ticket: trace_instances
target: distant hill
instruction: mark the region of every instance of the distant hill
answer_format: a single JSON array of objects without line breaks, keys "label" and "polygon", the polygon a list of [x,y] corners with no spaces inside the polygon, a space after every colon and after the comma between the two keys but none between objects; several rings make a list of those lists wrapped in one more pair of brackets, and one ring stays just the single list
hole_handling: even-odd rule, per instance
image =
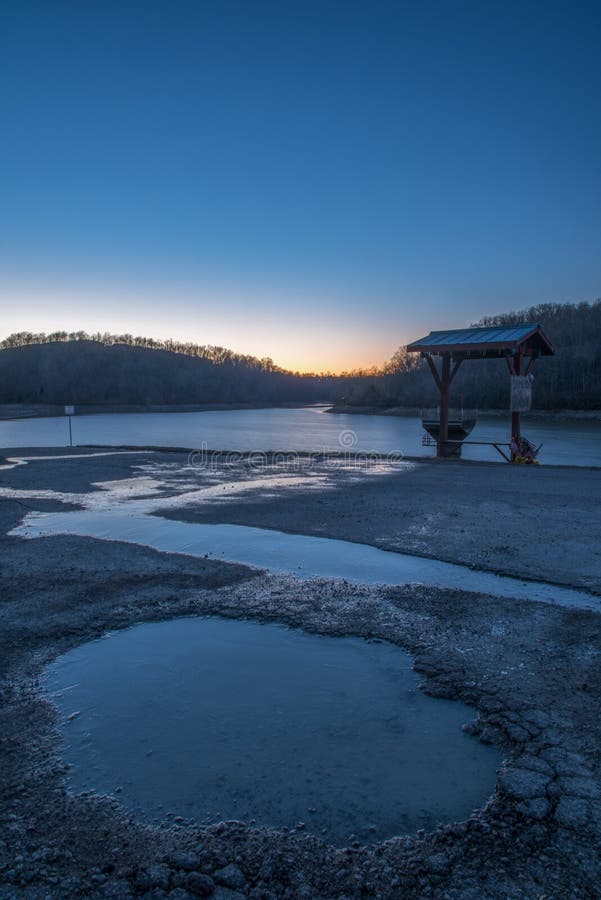
[{"label": "distant hill", "polygon": [[[379,370],[350,372],[342,375],[293,373],[276,367],[272,360],[237,354],[225,348],[188,343],[160,342],[148,338],[119,335],[58,332],[50,335],[21,332],[0,342],[0,403],[39,404],[110,404],[121,405],[220,404],[337,403],[344,406],[381,409],[436,405],[437,395],[429,369],[415,355],[407,354],[402,346]],[[484,326],[531,322],[541,324],[555,347],[557,356],[541,360],[535,368],[534,406],[541,409],[601,409],[601,300],[591,303],[569,304],[547,304],[483,319],[476,324]],[[508,409],[509,381],[503,360],[463,364],[453,385],[452,404],[481,409]]]},{"label": "distant hill", "polygon": [[226,358],[219,363],[207,358],[167,350],[82,339],[25,344],[0,350],[0,403],[34,403],[63,404],[67,403],[154,404],[191,404],[329,401],[332,388],[322,378],[285,373],[238,359]]},{"label": "distant hill", "polygon": [[267,358],[260,359],[254,356],[237,353],[227,348],[213,345],[201,345],[191,342],[167,340],[159,340],[142,336],[134,336],[128,333],[114,334],[108,332],[89,334],[83,331],[71,332],[58,331],[51,333],[17,332],[0,341],[0,349],[10,349],[24,346],[41,344],[91,341],[107,346],[122,345],[132,347],[140,347],[155,350],[164,350],[179,354],[205,359],[218,364],[229,363],[250,368],[272,371],[277,368],[271,359]]}]

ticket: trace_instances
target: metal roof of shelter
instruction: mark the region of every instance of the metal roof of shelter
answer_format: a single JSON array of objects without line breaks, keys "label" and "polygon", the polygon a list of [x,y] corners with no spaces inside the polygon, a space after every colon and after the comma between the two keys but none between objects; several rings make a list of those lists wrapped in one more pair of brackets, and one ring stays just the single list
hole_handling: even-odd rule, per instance
[{"label": "metal roof of shelter", "polygon": [[454,358],[494,358],[518,351],[526,355],[554,355],[554,349],[539,324],[515,325],[471,328],[441,331],[435,331],[407,346],[407,351],[434,354],[450,353]]}]

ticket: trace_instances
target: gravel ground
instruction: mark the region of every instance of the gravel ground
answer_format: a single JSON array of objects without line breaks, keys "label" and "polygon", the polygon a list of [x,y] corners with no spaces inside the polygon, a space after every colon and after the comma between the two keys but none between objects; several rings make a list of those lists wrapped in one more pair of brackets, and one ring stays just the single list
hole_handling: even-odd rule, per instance
[{"label": "gravel ground", "polygon": [[[271,576],[230,564],[159,553],[137,546],[66,536],[27,541],[5,535],[29,509],[65,508],[56,497],[41,492],[59,491],[73,508],[77,494],[98,490],[95,484],[152,472],[163,482],[163,494],[178,494],[192,483],[231,485],[253,476],[244,465],[184,475],[177,454],[134,454],[114,456],[37,461],[0,472],[0,542],[0,897],[133,897],[295,898],[299,897],[588,898],[601,896],[601,784],[599,699],[601,691],[601,617],[596,613],[423,587],[363,588],[345,583]],[[434,832],[402,836],[378,845],[335,849],[303,830],[273,831],[228,821],[206,829],[176,818],[157,829],[134,821],[114,799],[67,793],[54,710],[39,694],[37,678],[44,665],[56,655],[107,630],[185,614],[215,614],[279,622],[321,633],[391,640],[412,653],[425,690],[435,696],[459,698],[474,708],[466,730],[501,749],[504,761],[490,802],[464,822],[441,826]],[[367,543],[377,531],[408,541],[403,501],[418,506],[428,477],[442,485],[442,467],[427,465],[369,478],[337,469],[323,475],[318,464],[310,473],[322,486],[312,491],[281,485],[229,499],[227,522],[265,512],[271,519],[250,523],[274,528],[286,505],[300,510],[289,530],[310,532],[311,508],[318,510],[312,533],[327,524],[336,538],[360,533]],[[446,471],[448,491],[456,497],[454,525],[467,531],[470,546],[490,547],[491,568],[499,565],[492,515],[479,532],[460,501],[468,484],[480,504],[498,495],[516,514],[527,511],[524,492],[538,498],[537,542],[542,547],[549,524],[552,555],[556,524],[550,511],[572,503],[570,535],[595,522],[589,504],[598,489],[586,472],[536,470],[528,481],[494,483],[494,467],[451,465]],[[557,580],[583,585],[575,558]],[[531,549],[518,552],[512,565],[525,567]],[[210,515],[225,516],[225,505],[211,501]],[[200,502],[176,514],[203,515]],[[584,553],[590,535],[585,536],[574,553]],[[527,571],[533,577],[545,577],[538,565]],[[376,523],[372,520],[386,507],[390,512]],[[454,502],[443,498],[450,517]],[[585,578],[599,577],[592,565]]]}]

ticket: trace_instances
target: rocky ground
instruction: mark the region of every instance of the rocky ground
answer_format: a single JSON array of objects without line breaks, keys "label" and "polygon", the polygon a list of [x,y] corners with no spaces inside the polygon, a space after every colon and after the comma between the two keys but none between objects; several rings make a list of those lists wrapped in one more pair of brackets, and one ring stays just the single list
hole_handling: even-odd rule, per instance
[{"label": "rocky ground", "polygon": [[[6,535],[30,509],[77,508],[79,495],[99,491],[95,484],[142,476],[160,481],[162,497],[210,486],[209,499],[174,508],[172,515],[243,521],[266,515],[260,525],[344,536],[361,535],[364,541],[409,543],[429,497],[437,496],[444,515],[467,535],[458,559],[469,559],[469,547],[479,548],[478,564],[504,568],[505,531],[489,513],[479,532],[465,498],[468,488],[476,504],[501,503],[515,516],[538,522],[536,552],[515,542],[511,570],[544,578],[546,536],[553,556],[560,546],[559,509],[570,508],[562,522],[572,549],[564,564],[550,559],[558,580],[598,588],[598,555],[582,573],[579,564],[594,537],[586,529],[597,527],[592,506],[599,491],[598,476],[565,470],[508,471],[503,467],[433,464],[368,475],[318,464],[306,473],[320,490],[283,478],[218,503],[214,489],[245,484],[256,475],[245,463],[196,473],[176,454],[133,454],[44,460],[38,450],[38,460],[0,472],[0,897],[131,897],[294,898],[298,897],[585,898],[601,896],[601,765],[600,761],[601,617],[596,613],[425,587],[363,588],[346,583],[275,576],[216,561],[164,554],[133,545],[66,536],[27,540]],[[158,829],[133,820],[114,799],[67,793],[54,711],[39,693],[38,677],[45,664],[60,653],[109,629],[180,615],[206,613],[279,622],[331,635],[356,635],[391,641],[411,651],[429,694],[466,701],[475,712],[466,729],[500,749],[504,759],[491,800],[465,822],[441,825],[436,831],[402,836],[378,845],[335,849],[304,830],[276,831],[228,821],[205,829],[175,818]],[[495,472],[524,480],[502,482]],[[296,521],[284,507],[299,511]]]}]

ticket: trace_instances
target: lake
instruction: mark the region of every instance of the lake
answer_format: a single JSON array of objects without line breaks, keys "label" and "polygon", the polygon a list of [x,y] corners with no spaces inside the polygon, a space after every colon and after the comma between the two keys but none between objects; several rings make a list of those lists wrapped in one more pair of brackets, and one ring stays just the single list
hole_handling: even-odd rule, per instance
[{"label": "lake", "polygon": [[[432,456],[435,449],[421,445],[422,429],[419,417],[396,417],[326,413],[324,406],[289,409],[253,409],[168,413],[104,414],[74,417],[72,423],[74,444],[157,446],[220,449],[247,451],[292,450],[303,451],[346,450],[413,456]],[[586,466],[601,466],[601,421],[555,420],[538,419],[524,422],[523,433],[536,444],[544,442],[539,458],[541,463]],[[66,446],[69,441],[68,421],[65,417],[0,421],[0,447]],[[481,416],[469,439],[475,441],[508,441],[511,417],[507,417]],[[463,458],[496,461],[502,460],[493,447],[467,446],[463,450]]]}]

